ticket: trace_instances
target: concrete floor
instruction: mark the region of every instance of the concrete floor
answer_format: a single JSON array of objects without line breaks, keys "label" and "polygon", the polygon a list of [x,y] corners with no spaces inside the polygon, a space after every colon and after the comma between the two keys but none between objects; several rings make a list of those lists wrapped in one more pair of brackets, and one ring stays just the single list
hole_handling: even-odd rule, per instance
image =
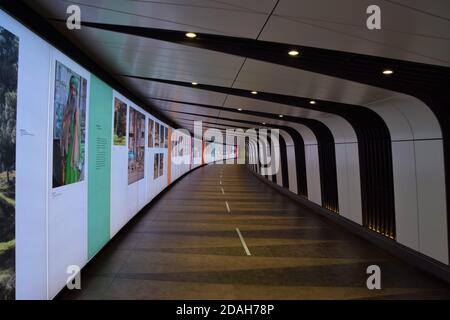
[{"label": "concrete floor", "polygon": [[[146,211],[131,222],[82,270],[82,290],[65,290],[57,297],[63,299],[373,299],[409,299],[450,298],[450,286],[410,266],[368,242],[353,235],[280,194],[253,176],[245,167],[236,165],[209,165],[193,172],[178,182]],[[380,265],[382,290],[367,290],[366,285],[366,267],[373,264]],[[247,254],[237,229],[248,248]]]}]

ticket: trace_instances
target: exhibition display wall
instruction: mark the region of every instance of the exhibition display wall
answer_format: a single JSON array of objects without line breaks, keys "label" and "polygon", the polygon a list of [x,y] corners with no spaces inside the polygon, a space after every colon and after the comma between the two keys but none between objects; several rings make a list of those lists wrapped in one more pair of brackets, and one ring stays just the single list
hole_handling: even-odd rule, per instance
[{"label": "exhibition display wall", "polygon": [[[168,185],[189,171],[203,164],[203,141],[192,138],[189,133],[175,130],[109,86],[96,76],[56,49],[2,11],[0,11],[0,248],[0,299],[53,299],[76,272],[86,264],[123,226]],[[224,158],[233,156],[225,153]]]}]

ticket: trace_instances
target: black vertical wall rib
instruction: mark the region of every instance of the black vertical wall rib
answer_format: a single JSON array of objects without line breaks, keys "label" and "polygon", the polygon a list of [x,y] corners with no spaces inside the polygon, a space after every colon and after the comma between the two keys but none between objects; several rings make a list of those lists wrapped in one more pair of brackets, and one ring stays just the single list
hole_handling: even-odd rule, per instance
[{"label": "black vertical wall rib", "polygon": [[[253,167],[253,171],[257,171],[257,165],[255,161],[256,153],[256,146],[252,143],[250,143],[250,139],[248,138],[247,138],[249,146],[250,145],[252,145],[253,157],[252,161],[254,162],[250,165]],[[249,157],[250,156],[246,157],[246,161],[249,162]]]},{"label": "black vertical wall rib", "polygon": [[[224,152],[225,152],[227,144],[226,145],[226,141],[223,141],[222,144],[222,158],[224,158]],[[224,164],[226,160],[225,159],[223,160],[224,162]]]},{"label": "black vertical wall rib", "polygon": [[269,178],[273,183],[277,183],[277,176],[275,172],[272,170],[274,169],[273,160],[274,155],[273,148],[273,143],[271,137],[271,129],[267,130],[267,134],[268,148],[269,156],[271,160],[270,165],[271,170],[269,171],[272,173]]},{"label": "black vertical wall rib", "polygon": [[338,213],[339,211],[337,177],[335,146],[334,138],[328,127],[319,121],[307,121],[308,127],[312,130],[316,137],[318,145],[319,169],[321,190],[322,206],[328,209]]},{"label": "black vertical wall rib", "polygon": [[245,165],[249,166],[254,172],[254,164],[251,164],[250,162],[250,158],[249,154],[251,146],[249,140],[250,142],[249,138],[245,138],[244,141],[244,149],[246,153],[245,155],[244,162],[245,160]]},{"label": "black vertical wall rib", "polygon": [[260,172],[261,165],[260,158],[259,141],[259,131],[260,130],[256,129],[256,140],[257,156],[257,171],[260,175],[261,171]]},{"label": "black vertical wall rib", "polygon": [[265,141],[263,143],[261,137],[262,135],[260,131],[261,130],[257,130],[258,134],[258,138],[257,141],[262,157],[259,162],[260,165],[261,175],[267,179],[268,179],[268,175],[267,174],[263,174],[262,171],[266,166],[267,165],[263,164],[266,160],[265,159],[267,156],[267,137]]},{"label": "black vertical wall rib", "polygon": [[244,140],[245,155],[245,156],[244,160],[246,165],[250,165],[253,166],[253,164],[250,164],[249,157],[250,144],[249,141],[250,140],[247,136]]},{"label": "black vertical wall rib", "polygon": [[[266,157],[266,159],[264,159],[264,162],[268,161],[267,160],[268,155],[267,150],[269,149],[270,151],[270,147],[269,138],[266,132],[266,139],[263,144],[264,147],[263,148],[264,157]],[[264,177],[269,180],[269,178],[272,178],[267,174],[265,174]],[[263,167],[267,169],[267,164]],[[260,133],[260,139],[261,137],[261,131],[259,131]]]},{"label": "black vertical wall rib", "polygon": [[257,143],[255,143],[254,146],[255,157],[254,162],[255,160],[254,168],[255,166],[255,172],[258,172],[258,150]]},{"label": "black vertical wall rib", "polygon": [[294,145],[296,166],[297,186],[297,193],[307,198],[308,197],[307,180],[306,169],[306,165],[305,148],[304,141],[300,133],[296,130],[290,127],[286,127],[282,130],[284,130],[290,135],[293,141]]},{"label": "black vertical wall rib", "polygon": [[[362,201],[363,225],[379,233],[392,238],[396,238],[395,223],[395,209],[392,158],[391,140],[389,131],[384,122],[376,117],[365,118],[361,113],[359,123],[354,126],[358,139],[358,150],[360,162],[360,173]],[[359,113],[354,110],[354,114]]]},{"label": "black vertical wall rib", "polygon": [[287,148],[286,143],[281,134],[279,137],[280,151],[280,165],[282,172],[282,186],[288,189],[289,189],[289,180],[287,154]]}]

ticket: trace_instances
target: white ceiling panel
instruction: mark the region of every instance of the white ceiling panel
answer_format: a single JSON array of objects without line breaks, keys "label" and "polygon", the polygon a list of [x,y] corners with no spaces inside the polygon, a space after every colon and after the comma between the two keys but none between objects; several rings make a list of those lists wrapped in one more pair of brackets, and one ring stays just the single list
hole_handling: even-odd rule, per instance
[{"label": "white ceiling panel", "polygon": [[121,81],[131,86],[144,98],[155,98],[177,100],[194,103],[199,103],[215,105],[221,105],[226,98],[225,94],[179,86],[131,78],[125,77],[120,77]]},{"label": "white ceiling panel", "polygon": [[218,34],[252,38],[256,38],[277,0],[250,0],[228,1],[185,0],[147,1],[131,0],[127,1],[121,0],[79,0],[75,1],[55,0],[26,0],[29,4],[43,12],[49,17],[56,18],[62,18],[67,17],[66,10],[70,4],[80,5],[83,21],[92,21],[103,23],[126,25],[199,32]]},{"label": "white ceiling panel", "polygon": [[259,100],[255,99],[235,96],[228,96],[227,100],[224,106],[231,108],[241,108],[245,110],[259,111],[262,112],[279,114],[297,116],[297,117],[312,118],[325,117],[329,114],[321,112],[288,105]]},{"label": "white ceiling panel", "polygon": [[[384,0],[377,1],[367,0],[281,0],[261,35],[260,39],[264,40],[302,45],[385,57],[439,65],[450,66],[450,1],[446,0],[395,0],[390,1]],[[367,17],[366,10],[368,6],[376,3],[381,9],[381,30],[369,30],[366,26]]]},{"label": "white ceiling panel", "polygon": [[325,100],[358,105],[364,105],[378,100],[387,98],[396,94],[395,92],[355,82],[288,67],[260,61],[248,59],[241,71],[234,87],[294,96],[299,96],[314,99]]},{"label": "white ceiling panel", "polygon": [[[153,103],[164,112],[169,111],[179,111],[183,112],[194,113],[208,116],[212,116],[216,117],[220,114],[220,110],[209,109],[182,104],[169,102],[165,101],[158,101],[152,100]],[[180,115],[184,116],[184,113]]]},{"label": "white ceiling panel", "polygon": [[[129,74],[150,77],[213,84],[230,87],[245,58],[197,48],[181,46],[167,42],[86,27],[73,35],[76,44],[91,56],[93,56],[105,66],[112,74]],[[59,30],[65,29],[64,24],[56,24]]]}]

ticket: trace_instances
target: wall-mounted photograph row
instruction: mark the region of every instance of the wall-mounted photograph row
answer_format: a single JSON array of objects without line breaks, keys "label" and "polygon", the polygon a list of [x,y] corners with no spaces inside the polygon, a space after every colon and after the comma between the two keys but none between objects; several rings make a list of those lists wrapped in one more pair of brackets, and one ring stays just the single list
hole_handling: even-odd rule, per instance
[{"label": "wall-mounted photograph row", "polygon": [[[110,239],[159,193],[181,176],[202,164],[201,155],[192,155],[191,145],[197,144],[202,151],[203,141],[192,138],[189,133],[176,132],[185,147],[172,151],[171,136],[174,129],[110,86],[101,79],[0,10],[0,206],[0,299],[52,299],[64,288],[74,267],[81,268],[101,250]],[[188,158],[196,158],[196,163],[179,163],[172,159],[180,154]]]}]

